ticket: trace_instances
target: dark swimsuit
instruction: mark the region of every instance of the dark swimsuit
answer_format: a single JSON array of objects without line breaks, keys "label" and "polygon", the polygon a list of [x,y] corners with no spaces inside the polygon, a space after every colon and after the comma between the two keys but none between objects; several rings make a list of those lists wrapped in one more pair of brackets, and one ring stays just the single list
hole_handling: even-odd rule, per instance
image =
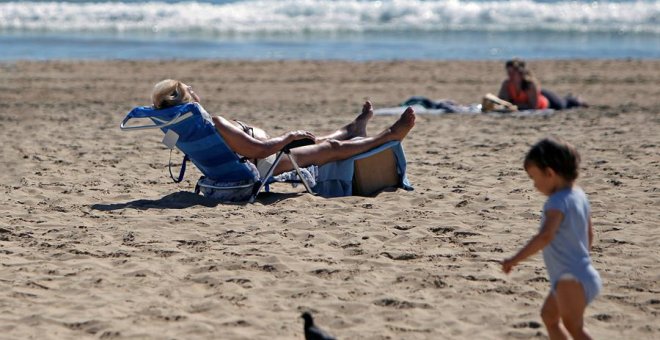
[{"label": "dark swimsuit", "polygon": [[254,131],[253,127],[250,126],[241,121],[237,120],[234,120],[241,128],[244,132],[250,135],[250,136],[254,138]]},{"label": "dark swimsuit", "polygon": [[[238,120],[234,120],[241,128],[244,132],[254,138],[254,128],[248,125],[243,122]],[[249,160],[249,158],[242,156],[241,161],[245,161]],[[259,159],[253,159],[252,162],[256,165],[258,160]]]}]

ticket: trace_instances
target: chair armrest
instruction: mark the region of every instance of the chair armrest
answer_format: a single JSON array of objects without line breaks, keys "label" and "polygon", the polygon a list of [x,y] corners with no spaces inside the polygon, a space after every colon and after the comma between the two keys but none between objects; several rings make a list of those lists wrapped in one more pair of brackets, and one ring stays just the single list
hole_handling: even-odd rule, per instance
[{"label": "chair armrest", "polygon": [[311,145],[315,144],[315,141],[311,139],[299,139],[301,140],[296,140],[290,143],[289,143],[280,150],[287,154],[291,151],[289,150],[296,148],[304,146]]}]

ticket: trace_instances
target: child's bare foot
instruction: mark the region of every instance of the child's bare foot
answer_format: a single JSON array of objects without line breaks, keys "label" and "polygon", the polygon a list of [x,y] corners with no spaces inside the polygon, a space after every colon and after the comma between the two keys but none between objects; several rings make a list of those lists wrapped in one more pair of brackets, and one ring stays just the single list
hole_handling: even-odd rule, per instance
[{"label": "child's bare foot", "polygon": [[362,108],[362,112],[358,115],[354,121],[349,124],[346,128],[350,138],[359,137],[367,137],[367,127],[368,121],[372,118],[374,113],[372,104],[368,101],[366,101]]},{"label": "child's bare foot", "polygon": [[412,129],[415,123],[415,119],[416,117],[414,111],[412,107],[408,107],[402,114],[398,120],[390,127],[390,131],[393,136],[394,140],[403,140],[411,129]]}]

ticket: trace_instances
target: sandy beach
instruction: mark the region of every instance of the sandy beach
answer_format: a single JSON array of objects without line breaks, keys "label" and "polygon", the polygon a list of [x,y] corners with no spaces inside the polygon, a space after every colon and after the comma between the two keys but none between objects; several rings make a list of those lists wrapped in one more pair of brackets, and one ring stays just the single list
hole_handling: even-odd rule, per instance
[{"label": "sandy beach", "polygon": [[[20,62],[0,64],[0,191],[0,339],[303,339],[301,312],[312,311],[319,325],[340,339],[515,339],[548,338],[538,313],[550,287],[540,253],[505,276],[498,262],[518,250],[537,230],[544,197],[534,189],[521,164],[528,147],[542,137],[554,134],[573,143],[583,155],[579,184],[590,197],[596,238],[591,257],[605,284],[602,293],[585,312],[587,326],[596,339],[659,339],[660,329],[660,60],[562,60],[529,62],[544,86],[562,95],[570,92],[583,96],[592,106],[546,116],[516,117],[501,115],[418,115],[415,127],[403,143],[408,161],[408,177],[416,190],[385,192],[375,197],[321,198],[302,193],[302,189],[279,184],[252,205],[220,204],[191,193],[200,172],[191,167],[183,183],[173,184],[167,172],[169,154],[158,131],[124,132],[119,129],[121,119],[134,106],[149,104],[152,85],[163,78],[178,78],[193,86],[208,112],[264,127],[272,136],[299,128],[322,134],[351,121],[367,98],[378,108],[395,106],[412,95],[452,99],[463,104],[477,103],[486,92],[496,92],[505,76],[501,62],[409,61],[378,62],[302,61],[276,62],[206,61]],[[368,131],[374,134],[394,122],[395,116],[374,116]]]}]

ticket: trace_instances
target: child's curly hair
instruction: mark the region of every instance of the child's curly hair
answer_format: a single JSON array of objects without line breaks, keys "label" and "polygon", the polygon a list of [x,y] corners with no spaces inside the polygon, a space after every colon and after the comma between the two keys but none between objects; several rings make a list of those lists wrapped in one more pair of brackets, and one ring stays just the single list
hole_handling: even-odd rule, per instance
[{"label": "child's curly hair", "polygon": [[527,169],[530,165],[534,165],[543,170],[550,168],[556,173],[568,181],[573,181],[577,179],[579,174],[580,156],[576,149],[569,143],[557,138],[544,138],[535,144],[528,152],[524,161],[524,168]]}]

